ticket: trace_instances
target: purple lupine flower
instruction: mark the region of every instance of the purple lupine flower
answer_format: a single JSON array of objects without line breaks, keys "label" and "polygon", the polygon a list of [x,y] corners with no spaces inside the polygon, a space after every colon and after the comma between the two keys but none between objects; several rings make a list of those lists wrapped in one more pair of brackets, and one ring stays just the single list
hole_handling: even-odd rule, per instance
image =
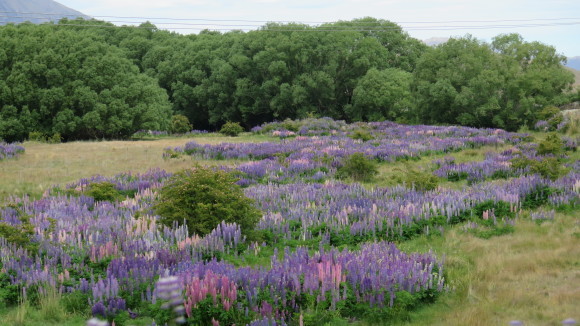
[{"label": "purple lupine flower", "polygon": [[156,291],[157,297],[161,299],[167,301],[162,305],[162,309],[166,309],[173,308],[173,312],[176,314],[175,323],[182,324],[186,322],[184,316],[185,310],[183,306],[183,286],[182,282],[178,277],[174,276],[167,276],[159,279],[156,284]]},{"label": "purple lupine flower", "polygon": [[91,318],[93,319],[88,320],[86,324],[86,326],[107,326],[109,325],[107,321],[102,321],[96,318]]},{"label": "purple lupine flower", "polygon": [[99,301],[95,304],[94,304],[91,310],[92,311],[92,315],[95,316],[107,317],[107,310],[104,304],[100,301]]}]

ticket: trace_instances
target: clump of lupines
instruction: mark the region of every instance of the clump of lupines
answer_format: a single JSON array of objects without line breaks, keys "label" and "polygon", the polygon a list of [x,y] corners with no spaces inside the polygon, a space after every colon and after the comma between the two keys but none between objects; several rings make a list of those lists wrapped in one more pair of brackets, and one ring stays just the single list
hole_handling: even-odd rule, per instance
[{"label": "clump of lupines", "polygon": [[554,210],[550,210],[546,211],[546,210],[541,209],[530,213],[530,218],[531,216],[532,221],[540,222],[548,220],[554,220],[555,215],[555,211]]},{"label": "clump of lupines", "polygon": [[[265,213],[258,225],[259,229],[269,230],[284,239],[307,240],[313,237],[311,230],[323,226],[331,235],[346,232],[353,237],[397,239],[405,236],[406,230],[419,223],[427,224],[442,218],[444,223],[449,223],[469,212],[479,204],[487,202],[507,202],[514,212],[519,210],[528,196],[534,195],[538,189],[550,188],[558,190],[548,196],[547,200],[558,205],[576,205],[579,198],[573,187],[577,183],[578,175],[572,174],[553,183],[536,175],[519,177],[502,183],[492,182],[479,184],[461,190],[441,189],[426,192],[422,192],[400,186],[389,188],[378,188],[368,189],[358,184],[345,184],[334,182],[319,184],[259,185],[246,189],[246,194],[255,200],[261,210]],[[301,226],[298,234],[291,229],[291,221]]]},{"label": "clump of lupines", "polygon": [[1,141],[0,142],[0,161],[16,157],[21,154],[25,152],[25,148],[18,143],[8,143]]},{"label": "clump of lupines", "polygon": [[[538,155],[537,150],[537,144],[533,144],[523,143],[515,146],[500,153],[490,152],[486,153],[484,161],[474,161],[462,163],[456,163],[454,158],[449,156],[441,160],[433,160],[436,167],[434,173],[436,176],[443,177],[453,181],[464,179],[471,183],[483,181],[487,179],[508,178],[532,173],[529,166],[521,167],[518,165],[514,166],[512,163],[515,159],[522,158],[527,160],[540,161],[547,158],[553,157],[553,155]],[[570,138],[563,138],[566,150],[575,150],[577,145],[577,140]],[[577,169],[577,167],[572,167],[572,169]]]},{"label": "clump of lupines", "polygon": [[550,127],[549,122],[545,120],[539,120],[535,123],[534,128],[535,130],[542,131],[548,131]]},{"label": "clump of lupines", "polygon": [[306,182],[322,182],[332,175],[336,169],[332,167],[328,167],[320,161],[315,161],[303,158],[301,159],[286,159],[282,165],[279,160],[267,159],[242,163],[232,168],[225,168],[230,171],[236,171],[240,178],[237,183],[243,187],[259,183],[275,183]]},{"label": "clump of lupines", "polygon": [[[333,120],[332,118],[324,117],[322,118],[310,118],[299,120],[286,120],[282,122],[275,122],[265,123],[260,126],[256,126],[250,130],[254,133],[273,133],[277,131],[282,133],[295,132],[303,136],[313,136],[337,134],[338,133],[345,130],[350,129],[350,125],[346,124],[346,122],[341,120]],[[280,136],[274,134],[272,136]]]},{"label": "clump of lupines", "polygon": [[314,160],[328,157],[341,158],[357,152],[363,153],[367,156],[382,161],[393,161],[406,158],[417,157],[423,154],[434,152],[449,152],[486,145],[499,145],[507,143],[519,143],[524,135],[509,133],[501,130],[458,127],[409,126],[396,124],[391,122],[369,123],[368,127],[372,130],[374,140],[365,142],[351,139],[345,134],[332,136],[312,137],[298,137],[282,141],[278,143],[271,142],[255,143],[224,143],[213,145],[202,145],[195,142],[189,142],[183,147],[177,147],[172,151],[180,152],[208,159],[273,159],[280,155],[288,156],[294,159],[305,158]]},{"label": "clump of lupines", "polygon": [[487,152],[484,161],[476,161],[461,163],[455,163],[455,161],[449,158],[442,160],[433,161],[439,169],[434,171],[435,176],[443,177],[453,181],[464,179],[471,183],[483,181],[487,179],[516,177],[524,174],[528,172],[529,168],[525,169],[512,167],[511,160],[521,155],[520,151],[515,149],[510,149],[499,154],[494,152]]},{"label": "clump of lupines", "polygon": [[84,191],[88,188],[90,184],[97,183],[108,182],[114,184],[117,190],[126,191],[138,191],[150,188],[157,188],[161,186],[165,180],[167,180],[172,174],[164,170],[156,168],[157,169],[152,169],[144,173],[130,173],[132,172],[120,173],[113,177],[108,177],[100,175],[96,175],[89,178],[83,178],[74,183],[69,184],[64,188],[71,190],[75,190],[82,193]]}]

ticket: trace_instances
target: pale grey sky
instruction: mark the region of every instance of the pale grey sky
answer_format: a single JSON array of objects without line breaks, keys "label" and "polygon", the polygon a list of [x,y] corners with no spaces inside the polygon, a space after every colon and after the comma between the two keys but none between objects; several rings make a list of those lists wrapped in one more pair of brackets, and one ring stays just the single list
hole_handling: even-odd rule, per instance
[{"label": "pale grey sky", "polygon": [[[555,46],[558,52],[571,57],[580,55],[580,0],[494,0],[480,1],[458,0],[274,0],[81,0],[56,0],[62,4],[96,18],[129,25],[136,21],[140,22],[148,20],[162,28],[171,28],[182,33],[197,33],[201,28],[220,29],[253,29],[267,21],[326,22],[340,20],[349,20],[368,16],[392,21],[402,26],[411,36],[420,39],[435,37],[462,36],[469,33],[481,40],[490,41],[493,36],[504,33],[520,33],[526,41],[538,41]],[[180,18],[186,21],[164,20],[158,18]],[[232,20],[249,20],[258,22],[236,22]],[[116,17],[141,17],[136,20]],[[203,20],[222,20],[211,23]],[[543,25],[532,27],[528,25]]]}]

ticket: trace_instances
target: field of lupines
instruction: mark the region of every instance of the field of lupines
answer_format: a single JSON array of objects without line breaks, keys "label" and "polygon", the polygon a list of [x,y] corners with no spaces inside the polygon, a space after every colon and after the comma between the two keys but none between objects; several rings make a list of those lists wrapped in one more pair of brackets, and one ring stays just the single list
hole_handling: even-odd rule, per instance
[{"label": "field of lupines", "polygon": [[[194,325],[271,325],[275,324],[314,325],[337,316],[345,319],[386,322],[417,306],[431,302],[443,291],[453,291],[446,285],[444,259],[433,254],[409,254],[398,249],[397,244],[422,234],[443,234],[448,226],[466,222],[464,229],[484,238],[514,231],[514,221],[523,210],[545,206],[530,217],[538,221],[553,218],[553,209],[577,209],[580,191],[580,168],[572,163],[561,177],[550,180],[529,169],[511,167],[511,160],[520,155],[533,160],[542,159],[535,146],[525,142],[527,136],[502,131],[455,127],[405,126],[388,122],[350,125],[327,119],[307,121],[268,124],[254,129],[255,133],[268,133],[283,138],[280,143],[224,143],[216,145],[202,145],[192,142],[170,151],[210,159],[248,159],[245,163],[221,168],[235,173],[248,196],[264,214],[256,227],[262,236],[259,242],[246,239],[236,224],[223,223],[206,236],[189,235],[186,226],[162,227],[152,209],[157,193],[172,174],[159,169],[141,174],[126,173],[111,177],[95,176],[46,192],[42,199],[18,198],[3,206],[0,212],[0,224],[4,237],[0,237],[0,293],[6,305],[15,305],[21,300],[36,301],[50,288],[59,290],[72,308],[121,325],[145,317],[152,318],[156,324],[179,323]],[[359,153],[381,162],[412,160],[431,155],[451,155],[464,149],[512,144],[513,149],[487,156],[484,162],[457,164],[448,156],[436,163],[435,176],[466,175],[474,181],[460,190],[441,187],[427,191],[416,189],[413,184],[370,188],[357,183],[335,180],[334,175],[349,155]],[[102,200],[90,195],[91,184],[111,183],[121,197],[116,200]]]}]

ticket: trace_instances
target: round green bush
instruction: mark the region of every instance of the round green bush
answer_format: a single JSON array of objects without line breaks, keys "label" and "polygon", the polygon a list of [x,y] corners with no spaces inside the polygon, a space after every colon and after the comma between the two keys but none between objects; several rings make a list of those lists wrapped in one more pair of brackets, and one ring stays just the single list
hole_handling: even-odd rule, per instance
[{"label": "round green bush", "polygon": [[239,122],[226,122],[222,127],[220,131],[220,133],[221,133],[225,135],[234,137],[239,135],[240,133],[244,131],[243,127],[241,126],[240,126]]},{"label": "round green bush", "polygon": [[356,181],[360,181],[365,182],[371,181],[376,174],[378,174],[378,170],[377,163],[373,160],[368,158],[362,153],[353,153],[347,157],[343,160],[342,165],[337,171],[337,178],[351,178]]},{"label": "round green bush", "polygon": [[187,117],[183,115],[174,115],[172,118],[171,132],[174,133],[181,134],[189,132],[192,128],[192,126],[189,121]]},{"label": "round green bush", "polygon": [[197,167],[179,172],[169,179],[161,189],[157,200],[153,207],[154,211],[160,216],[160,222],[164,225],[171,227],[175,222],[179,225],[186,224],[190,235],[196,234],[205,235],[209,233],[221,222],[236,223],[240,226],[243,233],[250,233],[261,217],[261,212],[253,206],[253,200],[245,196],[240,186],[236,184],[236,179],[232,174],[219,170],[197,166]]}]

